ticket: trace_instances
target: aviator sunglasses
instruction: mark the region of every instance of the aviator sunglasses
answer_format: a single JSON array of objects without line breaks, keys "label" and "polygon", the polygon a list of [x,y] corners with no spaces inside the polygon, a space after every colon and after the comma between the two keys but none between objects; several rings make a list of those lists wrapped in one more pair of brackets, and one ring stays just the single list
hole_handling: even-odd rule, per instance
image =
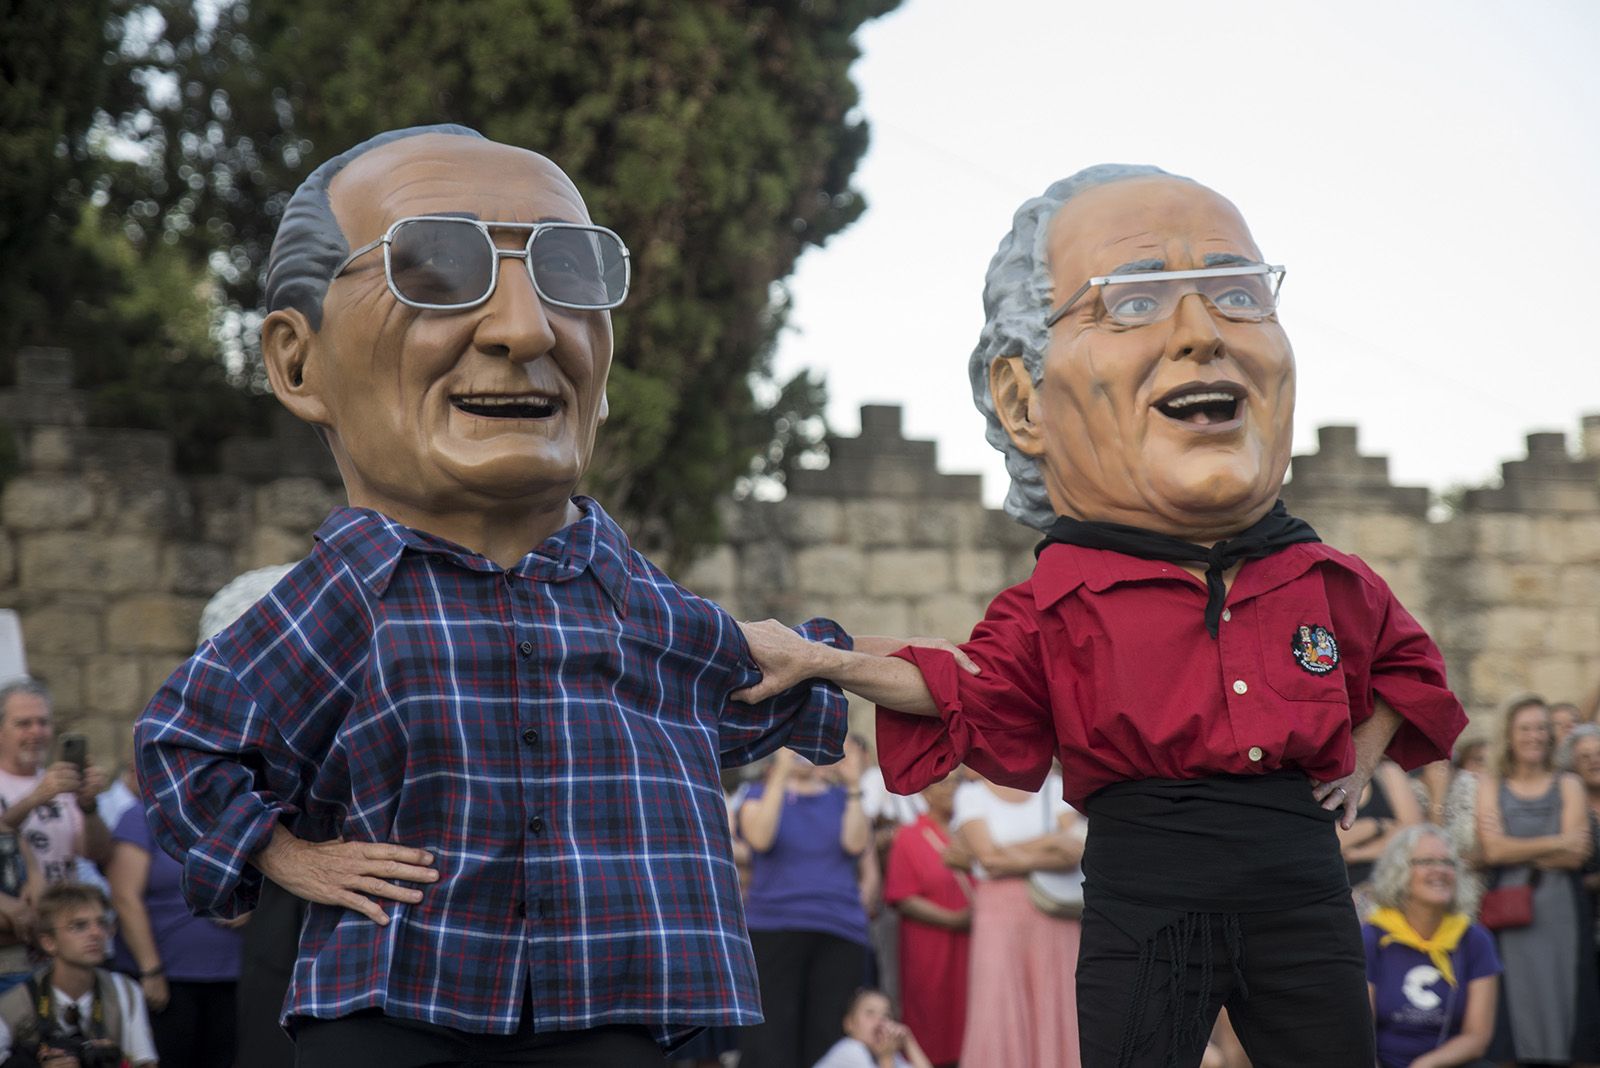
[{"label": "aviator sunglasses", "polygon": [[[518,223],[482,221],[458,216],[431,215],[402,218],[391,225],[382,237],[350,253],[332,275],[339,277],[356,259],[382,246],[387,286],[399,302],[418,309],[458,311],[486,302],[495,290],[501,258],[521,258],[539,298],[556,307],[583,310],[603,310],[618,307],[627,295],[630,277],[630,255],[620,236],[605,227],[562,222]],[[528,239],[520,249],[496,246],[490,230],[526,231]]]}]

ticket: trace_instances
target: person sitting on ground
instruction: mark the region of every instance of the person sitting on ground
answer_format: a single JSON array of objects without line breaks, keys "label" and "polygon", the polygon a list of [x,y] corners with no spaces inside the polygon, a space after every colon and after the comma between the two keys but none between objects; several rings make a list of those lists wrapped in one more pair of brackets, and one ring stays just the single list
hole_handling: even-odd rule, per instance
[{"label": "person sitting on ground", "polygon": [[1491,934],[1460,909],[1462,863],[1441,827],[1423,823],[1398,832],[1374,868],[1373,891],[1377,908],[1363,927],[1369,987],[1376,1024],[1379,1068],[1439,1068],[1490,1063],[1482,1059],[1493,1034],[1501,967]]},{"label": "person sitting on ground", "polygon": [[843,1021],[844,1035],[815,1063],[814,1068],[933,1068],[931,1063],[908,1028],[893,1018],[889,998],[881,990],[862,988],[855,992]]},{"label": "person sitting on ground", "polygon": [[104,969],[114,924],[108,899],[97,887],[62,882],[43,892],[38,903],[38,943],[51,962],[31,979],[0,996],[0,1065],[4,1068],[95,1068],[100,1065],[130,1065],[134,1068],[152,1068],[157,1062],[145,1001],[139,988],[131,978]]}]

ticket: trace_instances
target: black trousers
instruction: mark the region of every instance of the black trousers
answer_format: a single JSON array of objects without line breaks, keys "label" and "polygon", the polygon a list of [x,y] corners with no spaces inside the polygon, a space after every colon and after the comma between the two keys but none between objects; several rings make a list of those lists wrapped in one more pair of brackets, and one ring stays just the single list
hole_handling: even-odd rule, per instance
[{"label": "black trousers", "polygon": [[867,980],[868,954],[865,946],[833,935],[802,931],[751,931],[751,941],[758,973],[764,1022],[740,1032],[740,1068],[810,1068],[843,1034],[842,1021],[852,995]]},{"label": "black trousers", "polygon": [[534,1033],[527,1028],[510,1036],[473,1034],[445,1027],[389,1018],[374,1009],[331,1020],[299,1018],[295,1021],[296,1068],[355,1068],[372,1064],[390,1068],[500,1068],[506,1066],[542,1068],[665,1068],[665,1056],[644,1027],[606,1027],[574,1032]]},{"label": "black trousers", "polygon": [[234,1064],[236,1029],[235,986],[234,982],[195,982],[174,980],[169,982],[170,998],[162,1011],[148,1013],[160,1065],[164,1068],[209,1068]]},{"label": "black trousers", "polygon": [[[1158,936],[1152,967],[1140,983],[1141,946],[1090,907],[1085,910],[1076,978],[1082,1063],[1088,1068],[1196,1068],[1220,1008],[1226,1004],[1235,1031],[1255,1068],[1351,1068],[1374,1065],[1376,1055],[1360,928],[1347,891],[1336,897],[1301,908],[1238,915],[1237,943],[1230,946],[1223,922],[1210,924],[1209,939],[1197,938],[1185,948]],[[1131,1058],[1121,1058],[1131,1015]],[[1171,979],[1180,978],[1181,1004],[1174,1002]]]}]

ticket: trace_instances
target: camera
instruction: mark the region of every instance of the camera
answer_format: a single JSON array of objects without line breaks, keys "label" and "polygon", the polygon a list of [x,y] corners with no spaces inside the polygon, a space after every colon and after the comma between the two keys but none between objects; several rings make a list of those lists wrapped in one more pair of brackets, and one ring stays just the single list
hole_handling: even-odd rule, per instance
[{"label": "camera", "polygon": [[81,1068],[120,1068],[125,1062],[121,1050],[113,1043],[104,1039],[90,1039],[80,1035],[66,1035],[53,1021],[43,1021],[36,1040],[19,1045],[19,1050],[33,1057],[36,1063],[43,1061],[39,1051],[45,1047],[76,1057]]}]

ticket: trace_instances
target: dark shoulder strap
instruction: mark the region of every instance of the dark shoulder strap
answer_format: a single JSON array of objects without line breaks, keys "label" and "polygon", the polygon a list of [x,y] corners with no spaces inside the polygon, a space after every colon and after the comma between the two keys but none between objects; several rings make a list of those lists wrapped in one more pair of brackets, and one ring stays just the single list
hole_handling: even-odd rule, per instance
[{"label": "dark shoulder strap", "polygon": [[102,1037],[116,1044],[118,1048],[122,1048],[122,1026],[124,1014],[121,987],[112,973],[104,969],[96,969],[96,995],[102,1007],[102,1016],[105,1033]]}]

